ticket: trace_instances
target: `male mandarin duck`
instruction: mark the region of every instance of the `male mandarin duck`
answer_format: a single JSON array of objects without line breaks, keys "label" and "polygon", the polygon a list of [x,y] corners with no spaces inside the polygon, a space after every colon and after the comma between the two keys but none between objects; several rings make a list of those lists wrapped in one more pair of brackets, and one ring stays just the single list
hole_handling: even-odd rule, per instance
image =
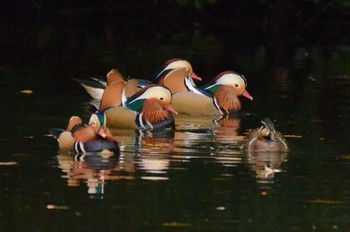
[{"label": "male mandarin duck", "polygon": [[92,98],[96,100],[101,100],[102,98],[103,93],[106,87],[107,86],[113,83],[124,82],[125,84],[126,80],[118,70],[114,69],[111,70],[111,71],[107,73],[105,80],[98,78],[91,77],[90,80],[79,79],[75,79],[79,84],[83,86],[85,90],[89,93]]},{"label": "male mandarin duck", "polygon": [[128,79],[124,78],[122,74],[116,69],[110,69],[112,70],[108,72],[106,76],[106,80],[104,80],[97,78],[89,78],[92,80],[77,79],[73,79],[75,80],[81,85],[84,87],[84,88],[94,100],[101,101],[102,98],[104,93],[107,86],[114,86],[116,87],[111,87],[109,91],[117,91],[117,93],[121,91],[120,86],[121,86],[129,82],[131,82],[136,85],[138,89],[139,89],[146,86],[147,85],[151,84],[151,82],[147,80],[139,79]]},{"label": "male mandarin duck", "polygon": [[262,125],[260,128],[255,129],[251,131],[247,138],[247,140],[245,144],[245,149],[249,152],[284,152],[288,151],[288,146],[286,141],[281,133],[281,132],[275,130],[274,124],[273,123],[270,119],[266,118],[261,121]]},{"label": "male mandarin duck", "polygon": [[[99,78],[89,78],[92,80],[75,79],[78,83],[82,85],[85,89],[95,101],[92,101],[92,105],[97,109],[101,108],[105,108],[109,106],[117,106],[122,104],[118,95],[123,96],[123,101],[125,102],[127,98],[131,96],[138,90],[148,85],[152,84],[152,82],[147,80],[141,79],[125,79],[119,71],[113,68],[106,76],[106,81]],[[173,86],[179,90],[177,91],[184,91],[188,88],[193,90],[191,91],[196,91],[195,86],[193,79],[200,80],[202,79],[193,72],[191,64],[188,61],[176,58],[167,61],[163,65],[161,71],[159,71],[155,78],[154,82],[159,82],[160,76],[170,73],[174,70],[184,69],[184,76],[175,78],[171,78],[167,79],[165,83],[160,84],[168,86]],[[104,104],[100,105],[99,101],[101,101],[104,97]],[[104,94],[108,86],[112,86],[108,88],[108,93]],[[182,82],[182,85],[176,85],[177,82]],[[166,82],[171,81],[170,85]],[[123,91],[123,94],[120,92]],[[178,75],[178,73],[174,75]]]},{"label": "male mandarin duck", "polygon": [[[101,102],[101,107],[98,114],[106,114],[107,127],[113,127],[123,129],[155,130],[169,128],[174,128],[174,120],[172,113],[178,114],[177,113],[170,103],[172,99],[171,91],[165,86],[154,84],[149,85],[138,91],[134,84],[128,82],[122,91],[122,96],[111,91],[109,96],[107,96],[109,86],[107,87]],[[102,107],[106,98],[116,98],[114,97],[120,98],[122,105],[118,106]],[[133,91],[133,95],[129,97]]]},{"label": "male mandarin duck", "polygon": [[[188,61],[178,58],[174,58],[165,62],[155,76],[154,81],[155,82],[163,85],[172,87],[171,91],[173,94],[177,92],[190,90],[196,92],[194,80],[202,80],[193,70],[192,66]],[[177,70],[183,70],[184,72],[179,73],[175,74],[176,78],[164,78],[168,74],[172,74],[170,73]]]},{"label": "male mandarin duck", "polygon": [[246,89],[247,85],[247,82],[244,76],[231,71],[226,71],[219,74],[211,81],[206,85],[200,88],[209,93],[211,93],[215,107],[221,115],[227,115],[231,113],[239,111],[241,108],[241,102],[237,96],[243,96],[253,101],[253,98]]},{"label": "male mandarin duck", "polygon": [[58,140],[59,150],[62,152],[89,153],[93,153],[109,151],[110,152],[119,153],[119,147],[117,142],[109,131],[106,127],[105,119],[104,115],[92,114],[89,121],[89,125],[84,126],[80,117],[74,116],[70,118],[67,128],[65,129],[52,128],[48,131]]},{"label": "male mandarin duck", "polygon": [[243,96],[251,100],[254,98],[246,91],[247,82],[243,75],[240,75],[231,71],[226,71],[219,74],[211,81],[208,84],[198,88],[192,85],[186,85],[184,79],[186,79],[185,68],[180,69],[176,69],[166,72],[159,76],[159,83],[169,88],[173,94],[172,104],[178,112],[193,115],[227,115],[239,111],[241,108],[241,103],[238,97]]}]

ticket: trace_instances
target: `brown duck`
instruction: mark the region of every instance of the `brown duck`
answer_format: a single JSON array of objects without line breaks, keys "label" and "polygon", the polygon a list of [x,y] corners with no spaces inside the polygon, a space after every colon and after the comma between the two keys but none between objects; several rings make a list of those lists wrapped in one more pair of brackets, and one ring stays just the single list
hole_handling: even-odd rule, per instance
[{"label": "brown duck", "polygon": [[284,152],[288,151],[288,146],[286,141],[281,133],[281,132],[275,130],[274,124],[273,123],[270,119],[266,118],[261,121],[262,125],[260,128],[255,129],[251,131],[247,137],[247,140],[245,144],[245,149],[249,152]]}]

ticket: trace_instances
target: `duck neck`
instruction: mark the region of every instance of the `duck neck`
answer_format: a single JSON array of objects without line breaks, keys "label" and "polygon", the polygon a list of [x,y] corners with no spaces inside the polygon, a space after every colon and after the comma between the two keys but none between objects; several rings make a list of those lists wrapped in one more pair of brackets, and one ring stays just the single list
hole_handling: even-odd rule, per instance
[{"label": "duck neck", "polygon": [[166,110],[164,110],[162,106],[159,104],[159,100],[155,99],[150,99],[146,101],[145,101],[144,105],[141,112],[142,112],[143,118],[145,120],[146,120],[152,124],[158,123],[168,118],[170,113]]},{"label": "duck neck", "polygon": [[214,94],[214,98],[215,104],[219,111],[228,114],[232,112],[238,111],[241,109],[241,105],[240,101],[237,96],[232,86],[223,86],[217,90]]}]

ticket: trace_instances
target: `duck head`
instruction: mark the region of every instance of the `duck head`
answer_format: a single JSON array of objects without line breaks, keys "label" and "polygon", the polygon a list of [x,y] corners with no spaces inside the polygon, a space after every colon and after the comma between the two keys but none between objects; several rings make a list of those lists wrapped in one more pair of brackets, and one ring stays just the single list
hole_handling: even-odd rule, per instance
[{"label": "duck head", "polygon": [[138,113],[138,123],[141,127],[145,128],[148,126],[143,126],[144,122],[151,128],[153,128],[153,125],[166,120],[173,117],[170,112],[177,114],[177,112],[170,103],[172,99],[172,94],[170,90],[166,87],[161,85],[153,84],[142,89],[134,95],[127,100],[126,105],[129,109]]},{"label": "duck head", "polygon": [[277,142],[279,139],[273,123],[270,119],[266,118],[261,121],[262,125],[259,130],[259,138],[261,139],[265,139]]},{"label": "duck head", "polygon": [[173,69],[184,68],[186,73],[186,77],[191,78],[198,80],[202,80],[193,70],[193,69],[191,65],[188,61],[182,59],[176,58],[175,58],[167,61],[164,65],[165,66],[164,70]]},{"label": "duck head", "polygon": [[247,85],[247,82],[244,76],[231,71],[227,71],[219,74],[210,82],[202,88],[207,92],[213,95],[215,105],[221,114],[227,114],[237,111],[241,109],[241,103],[237,96],[243,96],[253,101],[253,98],[246,89]]},{"label": "duck head", "polygon": [[73,137],[78,141],[81,142],[87,142],[100,138],[110,140],[114,140],[114,138],[110,133],[106,126],[106,117],[104,113],[95,113],[91,115],[89,122],[87,126],[78,130],[73,133]]},{"label": "duck head", "polygon": [[164,63],[162,68],[160,72],[159,71],[155,78],[155,82],[159,83],[165,72],[169,72],[169,70],[182,69],[184,69],[185,75],[184,77],[186,84],[193,86],[195,86],[193,79],[198,80],[202,80],[193,70],[192,66],[191,65],[188,61],[178,58],[174,58],[169,60]]},{"label": "duck head", "polygon": [[213,94],[221,88],[219,87],[225,86],[229,86],[233,87],[235,93],[239,96],[241,95],[251,100],[253,100],[253,98],[248,92],[246,89],[247,85],[247,81],[245,77],[244,76],[231,71],[226,71],[217,75],[209,84],[204,87],[204,91],[205,90]]},{"label": "duck head", "polygon": [[171,91],[166,87],[161,85],[156,84],[152,84],[152,85],[147,86],[142,89],[128,99],[126,103],[127,108],[128,108],[133,111],[140,112],[143,108],[145,103],[150,100],[154,102],[157,102],[163,109],[165,108],[174,113],[177,113],[170,104],[172,99],[171,95]]}]

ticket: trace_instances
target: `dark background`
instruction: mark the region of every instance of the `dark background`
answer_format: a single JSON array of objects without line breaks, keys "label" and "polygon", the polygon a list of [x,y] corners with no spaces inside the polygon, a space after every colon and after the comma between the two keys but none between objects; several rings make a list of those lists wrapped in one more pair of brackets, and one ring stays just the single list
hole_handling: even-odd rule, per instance
[{"label": "dark background", "polygon": [[[182,57],[190,60],[194,67],[199,67],[201,76],[210,77],[225,69],[230,69],[252,75],[267,72],[276,73],[277,79],[296,78],[285,74],[292,72],[295,67],[292,60],[298,48],[308,49],[316,47],[322,49],[322,55],[326,60],[330,56],[332,49],[349,45],[350,19],[350,4],[346,1],[277,0],[273,1],[244,0],[240,1],[208,0],[174,0],[132,1],[110,0],[99,1],[95,0],[56,1],[52,0],[15,0],[1,2],[0,7],[1,28],[0,43],[1,52],[0,61],[1,66],[39,66],[48,70],[51,78],[84,77],[95,75],[105,75],[110,68],[117,68],[127,75],[149,79],[165,60],[175,57]],[[257,60],[262,53],[265,59],[252,68],[252,61]]]},{"label": "dark background", "polygon": [[[94,1],[88,0],[9,0],[0,2],[0,91],[2,99],[0,141],[0,231],[62,231],[63,225],[71,231],[258,231],[320,231],[347,231],[350,225],[349,135],[350,131],[350,53],[349,44],[350,10],[348,1],[292,0],[198,0],[194,1],[180,0],[117,0]],[[286,136],[291,150],[287,156],[252,156],[241,151],[235,128],[213,127],[209,118],[210,128],[196,130],[197,118],[189,117],[184,125],[177,121],[174,152],[162,151],[162,140],[145,140],[145,146],[140,147],[140,140],[133,132],[126,136],[116,136],[121,145],[123,158],[111,172],[102,170],[108,180],[101,201],[88,194],[87,177],[83,173],[100,175],[101,171],[93,169],[88,163],[74,162],[70,155],[64,159],[57,157],[57,141],[47,136],[49,127],[65,127],[71,115],[81,116],[86,123],[91,113],[87,108],[90,97],[72,78],[86,78],[98,75],[104,76],[112,68],[118,68],[125,76],[150,79],[165,60],[176,57],[183,57],[191,62],[197,74],[207,80],[223,70],[233,70],[244,74],[248,81],[248,89],[255,101],[242,99],[243,110],[249,114],[241,119],[239,131],[260,127],[260,118],[268,117],[275,121],[276,128]],[[266,179],[258,179],[256,175],[264,161],[270,167],[281,168],[282,172]],[[170,178],[165,181],[148,181],[143,176]],[[162,164],[159,170],[147,169],[146,164]],[[47,205],[59,205],[64,209],[48,209]]]}]

